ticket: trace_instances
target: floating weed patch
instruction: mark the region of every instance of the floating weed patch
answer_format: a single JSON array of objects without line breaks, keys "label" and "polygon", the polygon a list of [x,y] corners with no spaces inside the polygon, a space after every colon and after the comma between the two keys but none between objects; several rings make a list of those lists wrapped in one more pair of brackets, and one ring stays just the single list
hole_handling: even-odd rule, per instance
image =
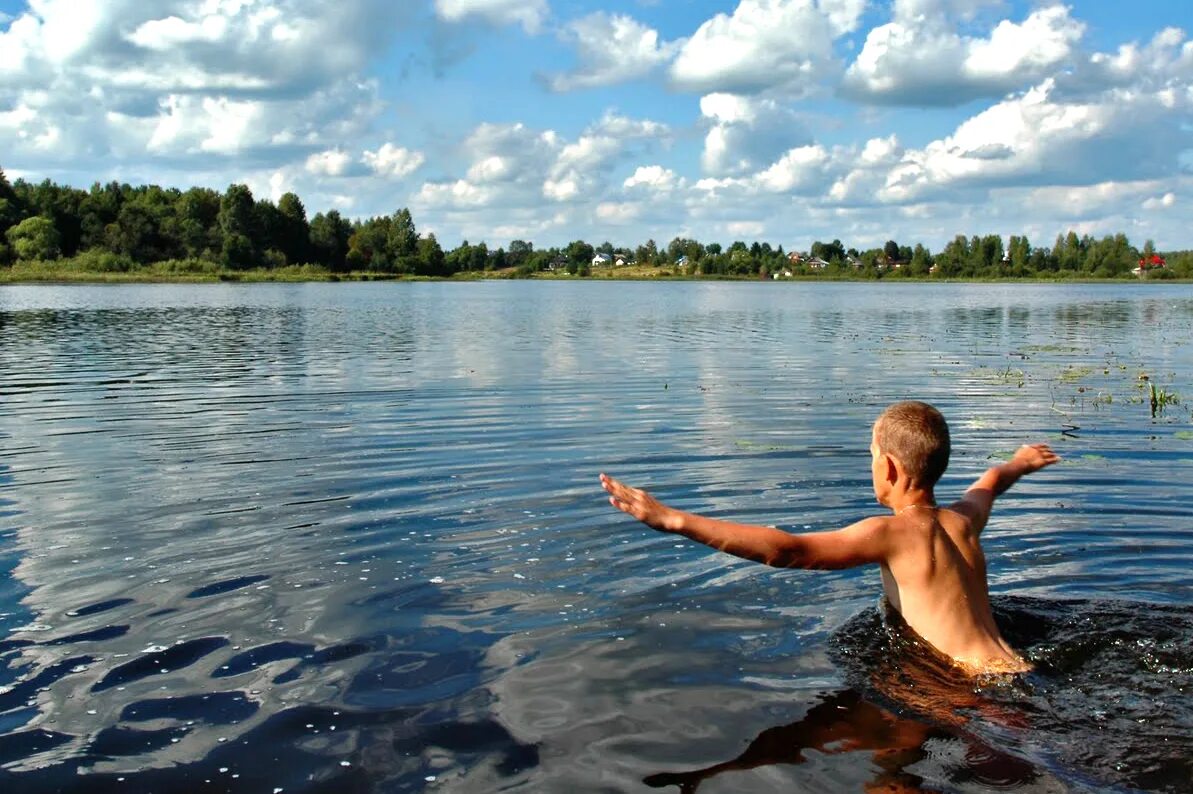
[{"label": "floating weed patch", "polygon": [[1067,353],[1074,353],[1083,352],[1079,347],[1051,344],[1045,345],[1030,345],[1022,347],[1021,350],[1026,353],[1034,352]]},{"label": "floating weed patch", "polygon": [[1065,383],[1074,383],[1087,377],[1094,372],[1093,368],[1085,366],[1068,365],[1058,376],[1058,381]]},{"label": "floating weed patch", "polygon": [[739,439],[734,441],[735,446],[743,450],[758,452],[792,451],[795,447],[767,444],[753,441],[746,439]]},{"label": "floating weed patch", "polygon": [[1025,383],[1025,374],[1023,370],[1015,369],[1009,365],[1004,368],[998,369],[982,366],[970,371],[968,375],[999,383],[1012,383],[1021,389]]},{"label": "floating weed patch", "polygon": [[1181,440],[1193,441],[1193,430],[1182,430],[1174,432],[1174,438]]}]

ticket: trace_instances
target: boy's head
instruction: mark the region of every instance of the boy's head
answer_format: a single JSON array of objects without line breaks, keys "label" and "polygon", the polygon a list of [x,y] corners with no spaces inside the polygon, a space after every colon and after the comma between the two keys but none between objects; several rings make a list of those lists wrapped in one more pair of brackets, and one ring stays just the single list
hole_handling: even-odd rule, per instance
[{"label": "boy's head", "polygon": [[[931,489],[946,470],[950,454],[950,437],[946,421],[937,409],[923,402],[907,401],[891,405],[877,419],[873,427],[872,450],[876,467],[880,457],[886,455],[894,459],[912,485],[925,489]],[[875,489],[879,492],[880,476],[875,468]]]}]

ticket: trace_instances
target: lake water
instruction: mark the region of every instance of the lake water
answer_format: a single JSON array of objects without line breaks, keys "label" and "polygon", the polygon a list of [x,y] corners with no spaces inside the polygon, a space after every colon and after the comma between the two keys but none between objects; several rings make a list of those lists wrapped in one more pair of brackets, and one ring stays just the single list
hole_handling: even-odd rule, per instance
[{"label": "lake water", "polygon": [[[1193,285],[1057,285],[498,282],[487,283],[0,287],[0,790],[93,792],[632,791],[675,784],[687,791],[855,790],[887,784],[955,791],[1190,790],[1193,763]],[[939,493],[947,499],[1023,441],[1050,441],[1066,460],[1023,481],[999,503],[984,537],[1001,625],[1039,669],[1020,680],[959,684],[914,657],[877,609],[878,571],[776,571],[644,529],[608,507],[596,479],[603,469],[686,509],[803,531],[835,528],[876,510],[869,484],[869,425],[885,404],[906,397],[935,402],[951,421],[955,454]]]}]

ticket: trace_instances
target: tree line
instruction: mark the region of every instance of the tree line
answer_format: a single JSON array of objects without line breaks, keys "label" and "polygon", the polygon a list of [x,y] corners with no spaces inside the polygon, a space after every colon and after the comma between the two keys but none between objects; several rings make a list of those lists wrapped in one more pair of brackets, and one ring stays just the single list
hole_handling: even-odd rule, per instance
[{"label": "tree line", "polygon": [[[159,263],[182,263],[181,269],[219,268],[232,271],[313,265],[333,274],[356,272],[443,277],[459,273],[492,272],[526,277],[546,270],[589,276],[596,255],[603,254],[669,275],[752,277],[789,274],[874,278],[938,276],[952,278],[1067,276],[1112,278],[1129,275],[1142,258],[1150,263],[1155,250],[1150,240],[1137,250],[1122,233],[1097,239],[1070,232],[1058,236],[1052,246],[1032,246],[1026,237],[974,236],[958,236],[935,255],[923,245],[905,246],[891,240],[880,248],[861,250],[845,247],[840,240],[818,241],[798,257],[768,243],[737,241],[728,246],[678,237],[663,247],[652,240],[632,248],[576,240],[563,247],[538,248],[523,239],[495,249],[466,241],[445,252],[433,234],[420,234],[408,209],[400,208],[391,215],[352,220],[333,209],[308,218],[302,199],[289,192],[276,201],[255,198],[247,185],[232,184],[223,192],[197,186],[186,190],[110,182],[83,190],[47,181],[8,180],[0,168],[0,267],[20,262],[64,262],[85,271],[124,272]],[[1168,253],[1165,267],[1150,271],[1162,277],[1193,277],[1193,252]]]}]

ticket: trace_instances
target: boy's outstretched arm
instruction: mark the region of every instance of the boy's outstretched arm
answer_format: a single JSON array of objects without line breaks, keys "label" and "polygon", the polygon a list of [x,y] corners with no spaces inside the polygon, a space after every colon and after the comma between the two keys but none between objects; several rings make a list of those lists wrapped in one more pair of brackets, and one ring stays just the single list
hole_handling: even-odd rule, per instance
[{"label": "boy's outstretched arm", "polygon": [[793,534],[775,528],[723,521],[677,510],[662,503],[644,491],[626,485],[601,473],[601,485],[608,492],[611,505],[657,530],[678,534],[730,554],[776,567],[837,569],[886,560],[889,550],[885,518],[869,518],[840,530],[825,532]]},{"label": "boy's outstretched arm", "polygon": [[989,517],[995,498],[1002,494],[1023,476],[1058,462],[1060,458],[1048,445],[1042,444],[1022,445],[1008,462],[990,468],[969,487],[962,499],[952,505],[951,509],[970,518],[973,530],[978,533],[983,529]]}]

